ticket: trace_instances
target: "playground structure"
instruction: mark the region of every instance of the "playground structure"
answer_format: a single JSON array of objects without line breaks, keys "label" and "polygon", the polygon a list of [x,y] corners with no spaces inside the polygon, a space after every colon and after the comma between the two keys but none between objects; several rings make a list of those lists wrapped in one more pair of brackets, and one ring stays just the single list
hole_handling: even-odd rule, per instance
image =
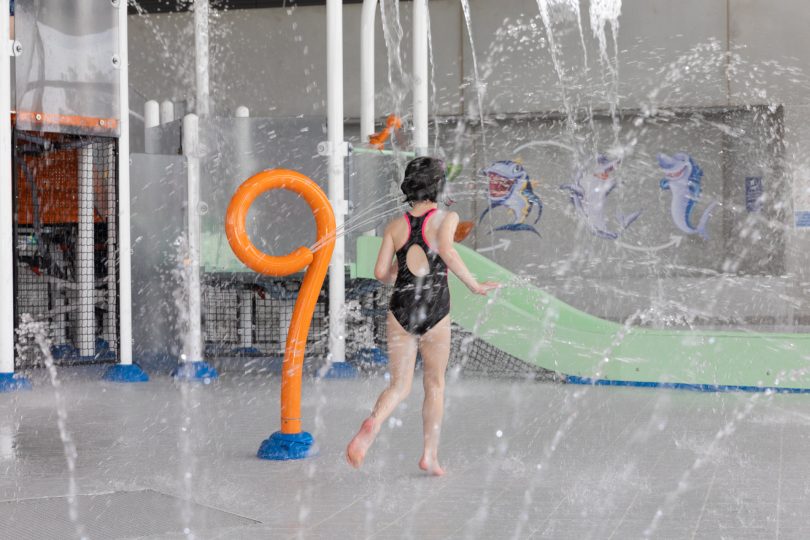
[{"label": "playground structure", "polygon": [[[53,354],[79,361],[113,359],[118,363],[106,373],[111,380],[146,380],[148,376],[133,363],[130,308],[129,175],[128,161],[117,156],[129,156],[128,74],[126,6],[114,1],[95,11],[86,3],[74,6],[54,3],[44,19],[38,21],[33,3],[18,4],[15,19],[15,41],[9,41],[9,1],[0,2],[0,41],[2,45],[0,97],[0,169],[4,193],[0,200],[0,244],[4,253],[0,259],[0,296],[15,302],[4,301],[0,318],[0,377],[5,388],[26,387],[25,379],[15,376],[15,332],[24,313],[49,320]],[[16,85],[16,107],[11,104],[10,55],[15,57]],[[77,41],[64,32],[64,25],[84,29],[89,38]],[[84,68],[72,71],[68,82],[61,73],[69,64],[83,61]],[[51,49],[33,46],[40,31],[46,33]],[[66,58],[59,47],[76,52]],[[54,80],[62,80],[62,90],[53,87]]]}]

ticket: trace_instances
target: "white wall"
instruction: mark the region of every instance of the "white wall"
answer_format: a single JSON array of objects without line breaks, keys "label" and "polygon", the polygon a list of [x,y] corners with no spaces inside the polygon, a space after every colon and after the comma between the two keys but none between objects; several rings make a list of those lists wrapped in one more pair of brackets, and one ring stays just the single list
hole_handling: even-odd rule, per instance
[{"label": "white wall", "polygon": [[[226,12],[215,12],[211,25],[211,82],[213,106],[217,114],[230,114],[237,105],[248,105],[252,116],[326,115],[326,64],[325,7],[299,7],[291,10],[279,9],[237,10]],[[146,95],[160,99],[193,99],[194,91],[191,74],[193,59],[192,15],[188,13],[130,16],[131,83]],[[460,9],[454,0],[432,0],[431,5],[431,23],[436,43],[434,48],[437,97],[441,114],[456,114],[461,110],[457,97],[461,79],[459,69]],[[345,112],[348,117],[359,117],[360,23],[361,4],[344,6],[344,30]],[[376,39],[376,85],[378,93],[377,112],[382,118],[391,111],[391,102],[388,81],[388,59],[381,18],[378,9]],[[403,3],[401,9],[403,35],[401,52],[405,69],[410,72],[410,3]]]}]

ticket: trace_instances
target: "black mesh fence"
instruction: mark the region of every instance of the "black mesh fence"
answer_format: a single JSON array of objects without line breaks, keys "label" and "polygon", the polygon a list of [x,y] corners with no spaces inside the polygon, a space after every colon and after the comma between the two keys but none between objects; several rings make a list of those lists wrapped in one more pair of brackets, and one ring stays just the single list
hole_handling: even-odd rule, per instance
[{"label": "black mesh fence", "polygon": [[[244,283],[225,276],[207,275],[203,298],[204,328],[207,357],[257,356],[283,357],[286,336],[300,283],[298,279],[283,279]],[[377,281],[357,279],[349,281],[346,291],[346,348],[347,360],[366,372],[385,368],[383,360],[387,347],[387,313],[391,287],[381,286]],[[456,325],[452,327],[450,369],[459,368],[464,375],[549,380],[559,380],[556,374],[525,362],[492,346]],[[309,369],[316,368],[325,362],[328,352],[328,293],[325,285],[317,303],[307,343],[307,361]]]},{"label": "black mesh fence", "polygon": [[[115,360],[118,348],[117,203],[117,140],[110,138],[14,131],[14,198],[15,276],[14,291],[15,325],[19,333],[20,321],[27,319],[42,323],[51,344],[51,353],[57,362],[74,362]],[[42,362],[41,354],[23,346],[23,340],[18,339],[17,367],[27,367]]]},{"label": "black mesh fence", "polygon": [[[213,357],[257,356],[283,357],[287,334],[295,302],[302,282],[298,279],[282,279],[264,278],[249,282],[237,280],[228,275],[206,274],[203,287],[203,331],[206,343],[206,356]],[[322,291],[317,302],[308,336],[306,352],[308,358],[324,360],[328,352],[328,305],[326,292]]]}]

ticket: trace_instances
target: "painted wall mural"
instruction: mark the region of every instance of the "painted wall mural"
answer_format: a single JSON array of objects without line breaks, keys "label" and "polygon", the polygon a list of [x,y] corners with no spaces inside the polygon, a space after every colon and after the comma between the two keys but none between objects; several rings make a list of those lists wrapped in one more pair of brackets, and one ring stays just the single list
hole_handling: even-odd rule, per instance
[{"label": "painted wall mural", "polygon": [[[529,231],[541,236],[535,226],[540,220],[544,206],[535,190],[539,184],[532,180],[523,166],[519,162],[508,160],[502,160],[493,163],[481,171],[481,175],[488,177],[489,187],[488,193],[489,207],[480,215],[479,224],[488,213],[502,207],[511,213],[512,222],[508,224],[499,226],[493,230],[524,231]],[[531,217],[536,208],[536,216],[531,223]]]},{"label": "painted wall mural", "polygon": [[616,240],[641,214],[641,210],[635,211],[628,215],[620,215],[616,216],[618,227],[615,231],[609,230],[608,220],[605,214],[605,204],[610,194],[617,186],[614,174],[621,161],[603,154],[598,156],[594,165],[579,172],[576,176],[574,183],[560,186],[560,188],[569,192],[570,199],[578,216],[586,223],[593,234],[601,238]]},{"label": "painted wall mural", "polygon": [[662,153],[658,155],[658,163],[664,174],[664,178],[660,180],[660,189],[670,191],[672,195],[671,210],[671,217],[676,227],[683,232],[690,235],[696,234],[704,239],[708,239],[707,225],[712,213],[717,204],[716,200],[711,202],[703,212],[696,227],[692,225],[695,208],[701,196],[702,169],[688,153],[680,152],[671,156]]}]

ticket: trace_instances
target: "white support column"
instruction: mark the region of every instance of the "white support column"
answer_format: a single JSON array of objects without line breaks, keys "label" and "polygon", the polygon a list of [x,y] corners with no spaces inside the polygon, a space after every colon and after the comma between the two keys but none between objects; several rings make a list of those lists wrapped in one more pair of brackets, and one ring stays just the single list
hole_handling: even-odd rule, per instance
[{"label": "white support column", "polygon": [[[343,85],[343,53],[342,0],[327,0],[327,88],[329,169],[328,173],[328,195],[334,209],[337,231],[343,228],[347,205],[344,194],[344,170],[347,145],[344,140]],[[336,239],[329,274],[329,341],[330,361],[335,362],[345,362],[345,250],[344,237],[340,235]]]},{"label": "white support column", "polygon": [[428,66],[428,0],[413,0],[413,89],[414,151],[416,155],[427,155],[429,145],[428,128],[429,113],[428,94],[429,73]]},{"label": "white support column", "polygon": [[175,120],[175,110],[174,103],[169,100],[164,100],[160,105],[160,109],[159,120],[161,125],[167,124]]},{"label": "white support column", "polygon": [[200,180],[201,176],[199,134],[199,117],[194,114],[188,114],[183,121],[183,153],[187,160],[187,192],[188,240],[187,244],[188,252],[186,259],[187,268],[188,322],[188,332],[186,337],[185,362],[203,362],[203,343],[201,323],[200,245],[200,216],[199,212],[200,196]]},{"label": "white support column", "polygon": [[361,22],[361,74],[360,137],[363,143],[368,142],[368,137],[375,132],[375,23],[378,0],[364,0],[362,9]]},{"label": "white support column", "polygon": [[[104,335],[112,351],[118,350],[118,334],[117,330],[118,312],[118,290],[117,253],[117,236],[118,232],[116,210],[116,175],[107,173],[105,180],[106,205],[107,243],[107,278],[107,302],[104,320]],[[115,148],[113,143],[105,143],[105,163],[115,163]],[[105,166],[105,172],[109,168]]]},{"label": "white support column", "polygon": [[206,118],[209,114],[209,0],[194,0],[195,53],[196,93],[196,104],[195,109],[198,117]]},{"label": "white support column", "polygon": [[78,216],[77,275],[78,288],[77,297],[78,302],[77,311],[78,320],[76,338],[76,342],[80,357],[85,358],[93,357],[95,353],[95,321],[94,222],[94,199],[93,192],[95,144],[89,144],[79,149],[78,178]]},{"label": "white support column", "polygon": [[157,133],[152,129],[160,125],[160,106],[156,100],[148,100],[144,106],[144,141],[145,153],[150,154],[155,154],[159,153],[159,139],[156,137]]},{"label": "white support column", "polygon": [[12,200],[13,191],[12,178],[11,120],[10,116],[11,104],[10,77],[11,72],[9,38],[9,0],[0,0],[0,298],[4,299],[0,303],[0,374],[9,374],[14,372],[14,271],[13,252],[14,248]]},{"label": "white support column", "polygon": [[240,346],[243,350],[249,350],[253,348],[253,321],[252,317],[253,313],[252,302],[253,296],[253,292],[249,290],[240,290],[238,293],[240,307],[239,322]]},{"label": "white support column", "polygon": [[119,30],[118,34],[119,66],[119,111],[118,168],[117,172],[118,186],[118,252],[119,274],[119,319],[120,333],[119,364],[124,365],[131,365],[133,360],[132,347],[131,279],[130,184],[130,154],[128,82],[128,51],[127,2],[119,2]]},{"label": "white support column", "polygon": [[[237,177],[233,182],[236,188],[247,179],[248,172],[246,163],[250,149],[250,123],[245,119],[249,118],[249,109],[244,106],[238,106],[235,111],[235,117],[240,120],[236,121],[235,132],[236,172]],[[245,351],[253,350],[253,292],[248,290],[240,290],[238,294],[240,307],[239,321],[240,347]]]}]

